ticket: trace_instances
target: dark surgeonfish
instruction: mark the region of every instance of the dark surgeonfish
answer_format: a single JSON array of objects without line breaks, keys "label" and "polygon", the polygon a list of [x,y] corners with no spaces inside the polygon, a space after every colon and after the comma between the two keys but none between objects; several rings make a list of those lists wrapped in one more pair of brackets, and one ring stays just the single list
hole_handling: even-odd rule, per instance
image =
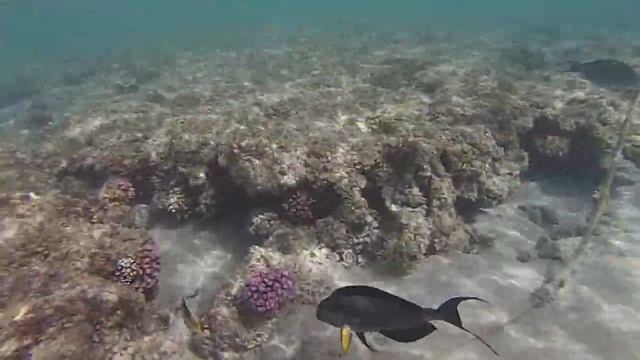
[{"label": "dark surgeonfish", "polygon": [[475,300],[488,303],[484,300],[476,297],[454,297],[447,300],[436,309],[426,308],[387,292],[374,287],[359,285],[352,285],[339,288],[333,291],[331,295],[321,301],[317,307],[316,316],[319,320],[341,329],[341,343],[343,352],[347,353],[351,342],[351,331],[355,332],[360,341],[370,350],[375,351],[367,342],[365,336],[365,332],[377,332],[395,341],[407,343],[416,341],[429,335],[437,329],[431,322],[435,320],[445,321],[471,334],[489,348],[495,355],[500,356],[486,341],[463,326],[457,307],[462,302],[468,300]]},{"label": "dark surgeonfish", "polygon": [[581,63],[577,62],[572,62],[568,71],[580,73],[584,78],[599,86],[610,88],[623,89],[637,89],[640,82],[639,76],[631,66],[624,62],[613,59],[601,59],[593,61]]}]

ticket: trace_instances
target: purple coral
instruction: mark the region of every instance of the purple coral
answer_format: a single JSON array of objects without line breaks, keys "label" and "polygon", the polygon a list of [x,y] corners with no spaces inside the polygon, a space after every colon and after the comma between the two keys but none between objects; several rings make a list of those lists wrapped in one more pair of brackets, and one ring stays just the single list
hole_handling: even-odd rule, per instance
[{"label": "purple coral", "polygon": [[160,267],[160,258],[156,244],[153,240],[147,240],[138,253],[135,259],[131,257],[125,257],[117,260],[113,275],[116,280],[121,283],[134,286],[135,289],[143,294],[149,300],[155,296],[159,279]]},{"label": "purple coral", "polygon": [[292,194],[282,206],[289,214],[291,216],[300,220],[308,222],[314,219],[313,207],[316,201],[305,191],[298,190]]},{"label": "purple coral", "polygon": [[157,246],[153,240],[147,240],[138,253],[137,261],[139,265],[141,273],[140,281],[137,285],[138,290],[144,293],[148,297],[155,292],[159,280],[160,268],[160,258]]},{"label": "purple coral", "polygon": [[295,287],[295,280],[293,274],[289,271],[273,268],[263,268],[265,269],[254,270],[244,284],[244,289],[243,298],[250,309],[260,314],[272,314],[281,310],[286,304],[294,299],[296,294]]}]

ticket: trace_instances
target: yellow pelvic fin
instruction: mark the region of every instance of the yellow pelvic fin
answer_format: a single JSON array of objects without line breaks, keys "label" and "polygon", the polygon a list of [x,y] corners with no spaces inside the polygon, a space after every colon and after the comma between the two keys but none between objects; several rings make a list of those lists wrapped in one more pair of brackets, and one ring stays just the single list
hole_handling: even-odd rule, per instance
[{"label": "yellow pelvic fin", "polygon": [[343,325],[340,330],[340,336],[342,351],[346,354],[349,350],[351,342],[351,330],[349,326],[347,325]]}]

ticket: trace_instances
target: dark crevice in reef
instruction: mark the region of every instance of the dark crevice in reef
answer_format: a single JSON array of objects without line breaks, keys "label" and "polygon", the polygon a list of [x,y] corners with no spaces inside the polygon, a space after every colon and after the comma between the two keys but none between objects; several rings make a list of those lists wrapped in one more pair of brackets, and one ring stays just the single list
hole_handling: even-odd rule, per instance
[{"label": "dark crevice in reef", "polygon": [[438,157],[445,171],[450,174],[451,181],[454,188],[458,194],[453,205],[457,214],[461,217],[464,222],[471,223],[480,212],[482,207],[491,206],[488,202],[484,195],[482,187],[480,187],[482,173],[476,169],[468,168],[470,169],[459,168],[459,160],[455,158],[453,154],[448,151],[442,151]]},{"label": "dark crevice in reef", "polygon": [[263,207],[271,210],[278,214],[284,219],[295,225],[311,225],[316,221],[327,217],[335,213],[342,203],[342,199],[332,184],[323,184],[319,185],[306,181],[295,187],[288,189],[268,203],[262,205]]},{"label": "dark crevice in reef", "polygon": [[99,188],[108,177],[108,173],[102,169],[98,169],[94,164],[91,163],[87,164],[83,164],[73,167],[65,166],[57,171],[55,175],[57,180],[62,182],[67,181],[70,177],[81,181],[93,188]]},{"label": "dark crevice in reef", "polygon": [[215,163],[207,176],[211,178],[211,185],[215,191],[215,219],[235,219],[232,221],[246,222],[251,213],[256,209],[260,209],[276,213],[283,219],[297,225],[309,225],[320,219],[330,216],[338,209],[342,201],[341,197],[334,188],[332,184],[323,184],[319,185],[308,182],[303,182],[294,187],[278,193],[264,192],[251,195],[240,185],[236,183],[227,170]]},{"label": "dark crevice in reef", "polygon": [[334,186],[330,185],[325,185],[315,189],[312,193],[312,197],[316,199],[313,208],[314,217],[317,219],[322,219],[327,217],[333,214],[338,209],[342,202],[342,198],[335,190]]},{"label": "dark crevice in reef", "polygon": [[523,174],[523,178],[528,180],[539,176],[550,175],[592,179],[597,183],[603,178],[605,170],[602,165],[602,154],[606,153],[603,142],[594,136],[593,132],[584,126],[579,126],[573,131],[560,128],[558,121],[545,116],[540,116],[534,120],[533,128],[521,135],[520,140],[523,149],[529,154],[529,167]]},{"label": "dark crevice in reef", "polygon": [[457,197],[454,203],[454,206],[457,214],[467,223],[471,223],[480,212],[481,207],[479,206],[478,202],[472,200],[467,198],[461,197]]},{"label": "dark crevice in reef", "polygon": [[[454,188],[461,193],[454,201],[454,207],[458,215],[460,215],[465,222],[469,223],[481,212],[480,208],[491,206],[486,200],[482,193],[482,189],[474,189],[480,181],[481,172],[471,170],[457,170],[451,176]],[[472,199],[461,194],[473,194],[478,193],[476,198]]]},{"label": "dark crevice in reef", "polygon": [[249,195],[245,189],[234,181],[228,171],[215,162],[208,170],[207,176],[210,180],[212,189],[215,189],[215,202],[214,219],[235,219],[241,222],[248,217],[252,209],[273,201],[275,197],[265,194],[258,195],[253,197]]},{"label": "dark crevice in reef", "polygon": [[136,190],[136,195],[135,202],[141,204],[147,204],[151,202],[156,190],[152,180],[155,177],[159,170],[157,166],[145,160],[143,160],[137,168],[135,172],[128,177]]},{"label": "dark crevice in reef", "polygon": [[362,191],[362,196],[367,202],[368,207],[376,212],[378,216],[379,226],[379,230],[384,234],[394,234],[400,232],[403,226],[399,221],[399,220],[388,208],[382,193],[383,186],[379,184],[374,175],[373,176],[373,170],[365,175],[367,181],[366,185]]},{"label": "dark crevice in reef", "polygon": [[[138,160],[127,169],[105,166],[97,161],[71,161],[72,166],[65,167],[56,174],[59,181],[63,182],[71,180],[78,181],[90,188],[95,195],[110,178],[121,177],[132,184],[135,192],[134,204],[145,204],[150,206],[149,223],[177,228],[184,219],[193,220],[229,221],[244,225],[255,208],[275,213],[294,224],[312,225],[316,220],[330,216],[341,206],[342,198],[331,183],[315,184],[309,181],[303,182],[292,188],[277,193],[267,192],[249,194],[246,189],[235,180],[229,170],[219,164],[214,158],[206,167],[204,179],[196,179],[185,173],[183,167],[171,162],[161,167],[145,159]],[[184,217],[177,216],[169,211],[164,204],[158,204],[159,197],[170,193],[174,189],[178,190],[185,210],[190,211]]]},{"label": "dark crevice in reef", "polygon": [[73,179],[81,182],[88,187],[97,191],[103,186],[105,182],[111,178],[120,177],[127,179],[134,187],[136,191],[134,202],[138,204],[145,204],[151,201],[156,190],[152,179],[160,173],[160,167],[145,159],[138,160],[130,169],[126,169],[115,167],[109,167],[94,160],[77,161],[77,159],[72,159],[68,162],[74,165],[63,166],[55,174],[56,179],[60,182],[64,182]]},{"label": "dark crevice in reef", "polygon": [[367,178],[367,183],[362,191],[362,195],[367,202],[369,208],[374,210],[379,214],[391,215],[385,204],[384,199],[382,195],[382,188],[380,185],[376,184],[374,180],[370,178]]},{"label": "dark crevice in reef", "polygon": [[449,172],[449,173],[455,170],[455,161],[452,157],[452,155],[447,151],[441,151],[440,154],[439,158],[440,162],[443,166],[445,171]]}]

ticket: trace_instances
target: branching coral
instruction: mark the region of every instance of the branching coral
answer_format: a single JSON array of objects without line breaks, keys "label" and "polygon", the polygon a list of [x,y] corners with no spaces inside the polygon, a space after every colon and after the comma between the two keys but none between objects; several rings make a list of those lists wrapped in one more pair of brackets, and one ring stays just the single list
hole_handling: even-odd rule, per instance
[{"label": "branching coral", "polygon": [[134,200],[136,193],[134,186],[127,179],[120,177],[116,177],[106,181],[100,192],[100,198],[110,205],[129,204]]},{"label": "branching coral", "polygon": [[117,259],[116,268],[114,272],[114,276],[118,282],[129,285],[133,284],[141,274],[137,261],[134,258],[128,257]]},{"label": "branching coral", "polygon": [[250,228],[250,232],[254,235],[264,238],[269,238],[281,225],[280,221],[277,214],[269,212],[265,213],[259,214],[252,218]]},{"label": "branching coral", "polygon": [[244,284],[244,290],[242,294],[243,303],[250,309],[260,314],[269,315],[275,314],[282,310],[286,304],[292,301],[296,297],[295,280],[294,275],[289,271],[276,268],[267,267],[262,269],[254,269]]},{"label": "branching coral", "polygon": [[173,187],[168,191],[160,191],[156,196],[156,206],[160,209],[167,211],[175,216],[179,220],[183,220],[189,217],[191,213],[191,209],[189,205],[188,200],[181,188],[177,187]]},{"label": "branching coral", "polygon": [[167,199],[167,209],[171,212],[175,214],[179,214],[185,212],[187,208],[185,196],[179,188],[172,188],[169,192]]},{"label": "branching coral", "polygon": [[310,195],[307,191],[296,190],[287,200],[282,206],[283,208],[288,214],[290,218],[307,223],[311,222],[314,218],[313,208],[315,201]]},{"label": "branching coral", "polygon": [[156,294],[160,270],[160,257],[155,242],[148,240],[139,251],[136,258],[128,257],[121,258],[116,261],[115,269],[113,273],[114,278],[119,282],[124,284],[131,285],[138,291],[143,294],[147,300],[152,300]]},{"label": "branching coral", "polygon": [[160,271],[160,257],[157,246],[153,240],[148,240],[141,248],[138,254],[138,262],[139,262],[142,275],[140,289],[145,292],[154,291],[158,284]]}]

